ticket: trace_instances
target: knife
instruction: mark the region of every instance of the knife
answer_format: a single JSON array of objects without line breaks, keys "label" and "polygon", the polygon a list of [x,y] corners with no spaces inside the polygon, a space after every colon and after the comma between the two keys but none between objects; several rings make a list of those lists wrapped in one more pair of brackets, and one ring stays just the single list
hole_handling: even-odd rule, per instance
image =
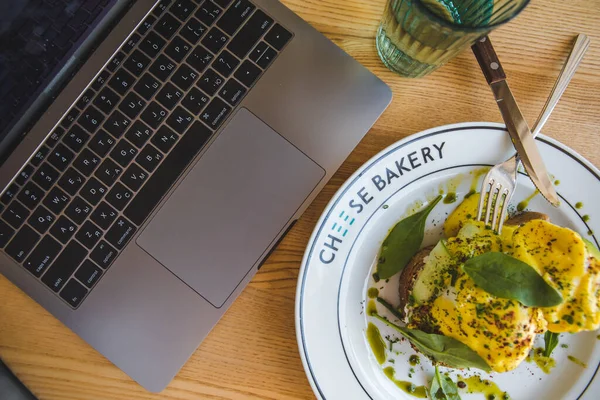
[{"label": "knife", "polygon": [[472,50],[493,93],[512,141],[529,177],[540,192],[553,206],[558,207],[560,203],[559,199],[545,167],[541,156],[529,127],[519,108],[506,80],[505,74],[488,36],[484,36],[472,46]]}]

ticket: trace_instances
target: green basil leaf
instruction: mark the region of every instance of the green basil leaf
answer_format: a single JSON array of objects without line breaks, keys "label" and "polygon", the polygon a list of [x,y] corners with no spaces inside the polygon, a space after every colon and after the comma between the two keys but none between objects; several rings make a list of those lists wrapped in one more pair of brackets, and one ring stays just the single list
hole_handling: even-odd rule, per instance
[{"label": "green basil leaf", "polygon": [[404,269],[414,254],[420,249],[423,239],[426,220],[431,211],[442,198],[441,194],[422,210],[398,222],[391,231],[383,242],[377,265],[377,273],[380,279],[387,279]]},{"label": "green basil leaf", "polygon": [[372,316],[382,321],[399,332],[405,337],[420,351],[434,360],[454,368],[477,368],[490,373],[491,369],[484,359],[466,345],[455,339],[443,335],[433,334],[429,334],[419,330],[399,326],[376,314]]},{"label": "green basil leaf", "polygon": [[545,347],[543,354],[546,357],[550,357],[554,349],[555,349],[559,342],[559,334],[554,332],[546,331],[544,335]]},{"label": "green basil leaf", "polygon": [[458,392],[458,388],[451,378],[446,376],[442,376],[439,371],[437,364],[435,367],[435,374],[432,383],[430,391],[430,396],[432,399],[451,400],[461,400],[460,396]]},{"label": "green basil leaf", "polygon": [[550,307],[560,305],[563,301],[561,294],[544,280],[533,267],[515,258],[500,252],[488,252],[470,259],[463,265],[463,270],[474,280],[477,285],[487,292],[497,297],[517,300],[524,305],[532,307]]},{"label": "green basil leaf", "polygon": [[388,302],[384,299],[380,297],[377,297],[376,300],[381,304],[392,314],[399,320],[402,321],[403,319],[402,313],[397,309],[395,308]]}]

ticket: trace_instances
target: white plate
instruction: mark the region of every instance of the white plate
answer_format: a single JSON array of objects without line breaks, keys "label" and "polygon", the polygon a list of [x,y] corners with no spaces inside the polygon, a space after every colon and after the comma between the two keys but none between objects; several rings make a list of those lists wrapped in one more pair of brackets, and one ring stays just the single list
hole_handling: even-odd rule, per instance
[{"label": "white plate", "polygon": [[[438,204],[430,216],[425,243],[434,243],[439,237],[444,219],[470,189],[476,171],[508,158],[514,151],[503,125],[486,123],[466,123],[435,128],[409,137],[385,149],[360,168],[339,190],[330,202],[317,224],[307,247],[299,277],[296,300],[296,329],[300,352],[307,375],[316,395],[323,399],[415,399],[396,387],[382,372],[382,368],[375,360],[365,339],[366,319],[363,309],[373,261],[389,229],[419,203],[435,197],[440,190],[457,192],[458,200],[455,204]],[[563,334],[559,343],[569,345],[568,349],[558,346],[553,355],[558,364],[550,374],[545,374],[533,363],[523,362],[516,370],[501,374],[482,374],[510,394],[512,400],[529,399],[598,399],[600,391],[600,340],[596,339],[597,332],[586,332],[575,335]],[[574,229],[598,246],[598,238],[587,232],[600,232],[600,214],[598,204],[600,196],[600,172],[589,162],[572,150],[553,139],[540,135],[536,140],[549,171],[560,182],[556,187],[562,203],[558,209],[554,209],[540,196],[533,197],[528,207],[549,214],[553,222]],[[410,380],[407,375],[410,367],[407,362],[394,364],[396,377],[423,386],[433,371],[429,361],[421,357],[422,362]],[[513,203],[517,203],[533,193],[534,188],[529,179],[521,174]],[[393,349],[403,351],[405,361],[413,352],[405,341]],[[570,354],[588,365],[584,368],[568,360]],[[483,399],[481,394],[462,395],[463,399]],[[388,291],[385,296],[392,299],[395,294]],[[580,210],[574,205],[584,203]],[[589,215],[589,220],[584,221],[583,215]],[[399,173],[398,166],[406,168]]]}]

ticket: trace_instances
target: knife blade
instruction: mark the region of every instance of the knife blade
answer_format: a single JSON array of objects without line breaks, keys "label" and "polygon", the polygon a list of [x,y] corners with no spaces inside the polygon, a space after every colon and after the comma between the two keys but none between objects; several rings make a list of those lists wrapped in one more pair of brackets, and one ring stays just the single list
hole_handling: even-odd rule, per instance
[{"label": "knife blade", "polygon": [[484,36],[473,45],[472,49],[493,93],[509,134],[526,171],[533,183],[543,196],[555,207],[559,207],[560,201],[549,176],[530,129],[518,106],[516,101],[508,85],[503,69],[488,37]]}]

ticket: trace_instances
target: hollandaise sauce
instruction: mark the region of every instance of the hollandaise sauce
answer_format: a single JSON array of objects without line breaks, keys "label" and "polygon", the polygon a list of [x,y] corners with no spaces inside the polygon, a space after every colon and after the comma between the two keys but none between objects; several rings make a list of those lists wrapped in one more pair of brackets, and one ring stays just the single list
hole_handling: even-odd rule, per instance
[{"label": "hollandaise sauce", "polygon": [[427,394],[425,386],[417,386],[411,382],[398,380],[394,378],[395,371],[393,367],[387,367],[383,369],[384,374],[398,387],[406,393],[418,398],[427,398]]}]

